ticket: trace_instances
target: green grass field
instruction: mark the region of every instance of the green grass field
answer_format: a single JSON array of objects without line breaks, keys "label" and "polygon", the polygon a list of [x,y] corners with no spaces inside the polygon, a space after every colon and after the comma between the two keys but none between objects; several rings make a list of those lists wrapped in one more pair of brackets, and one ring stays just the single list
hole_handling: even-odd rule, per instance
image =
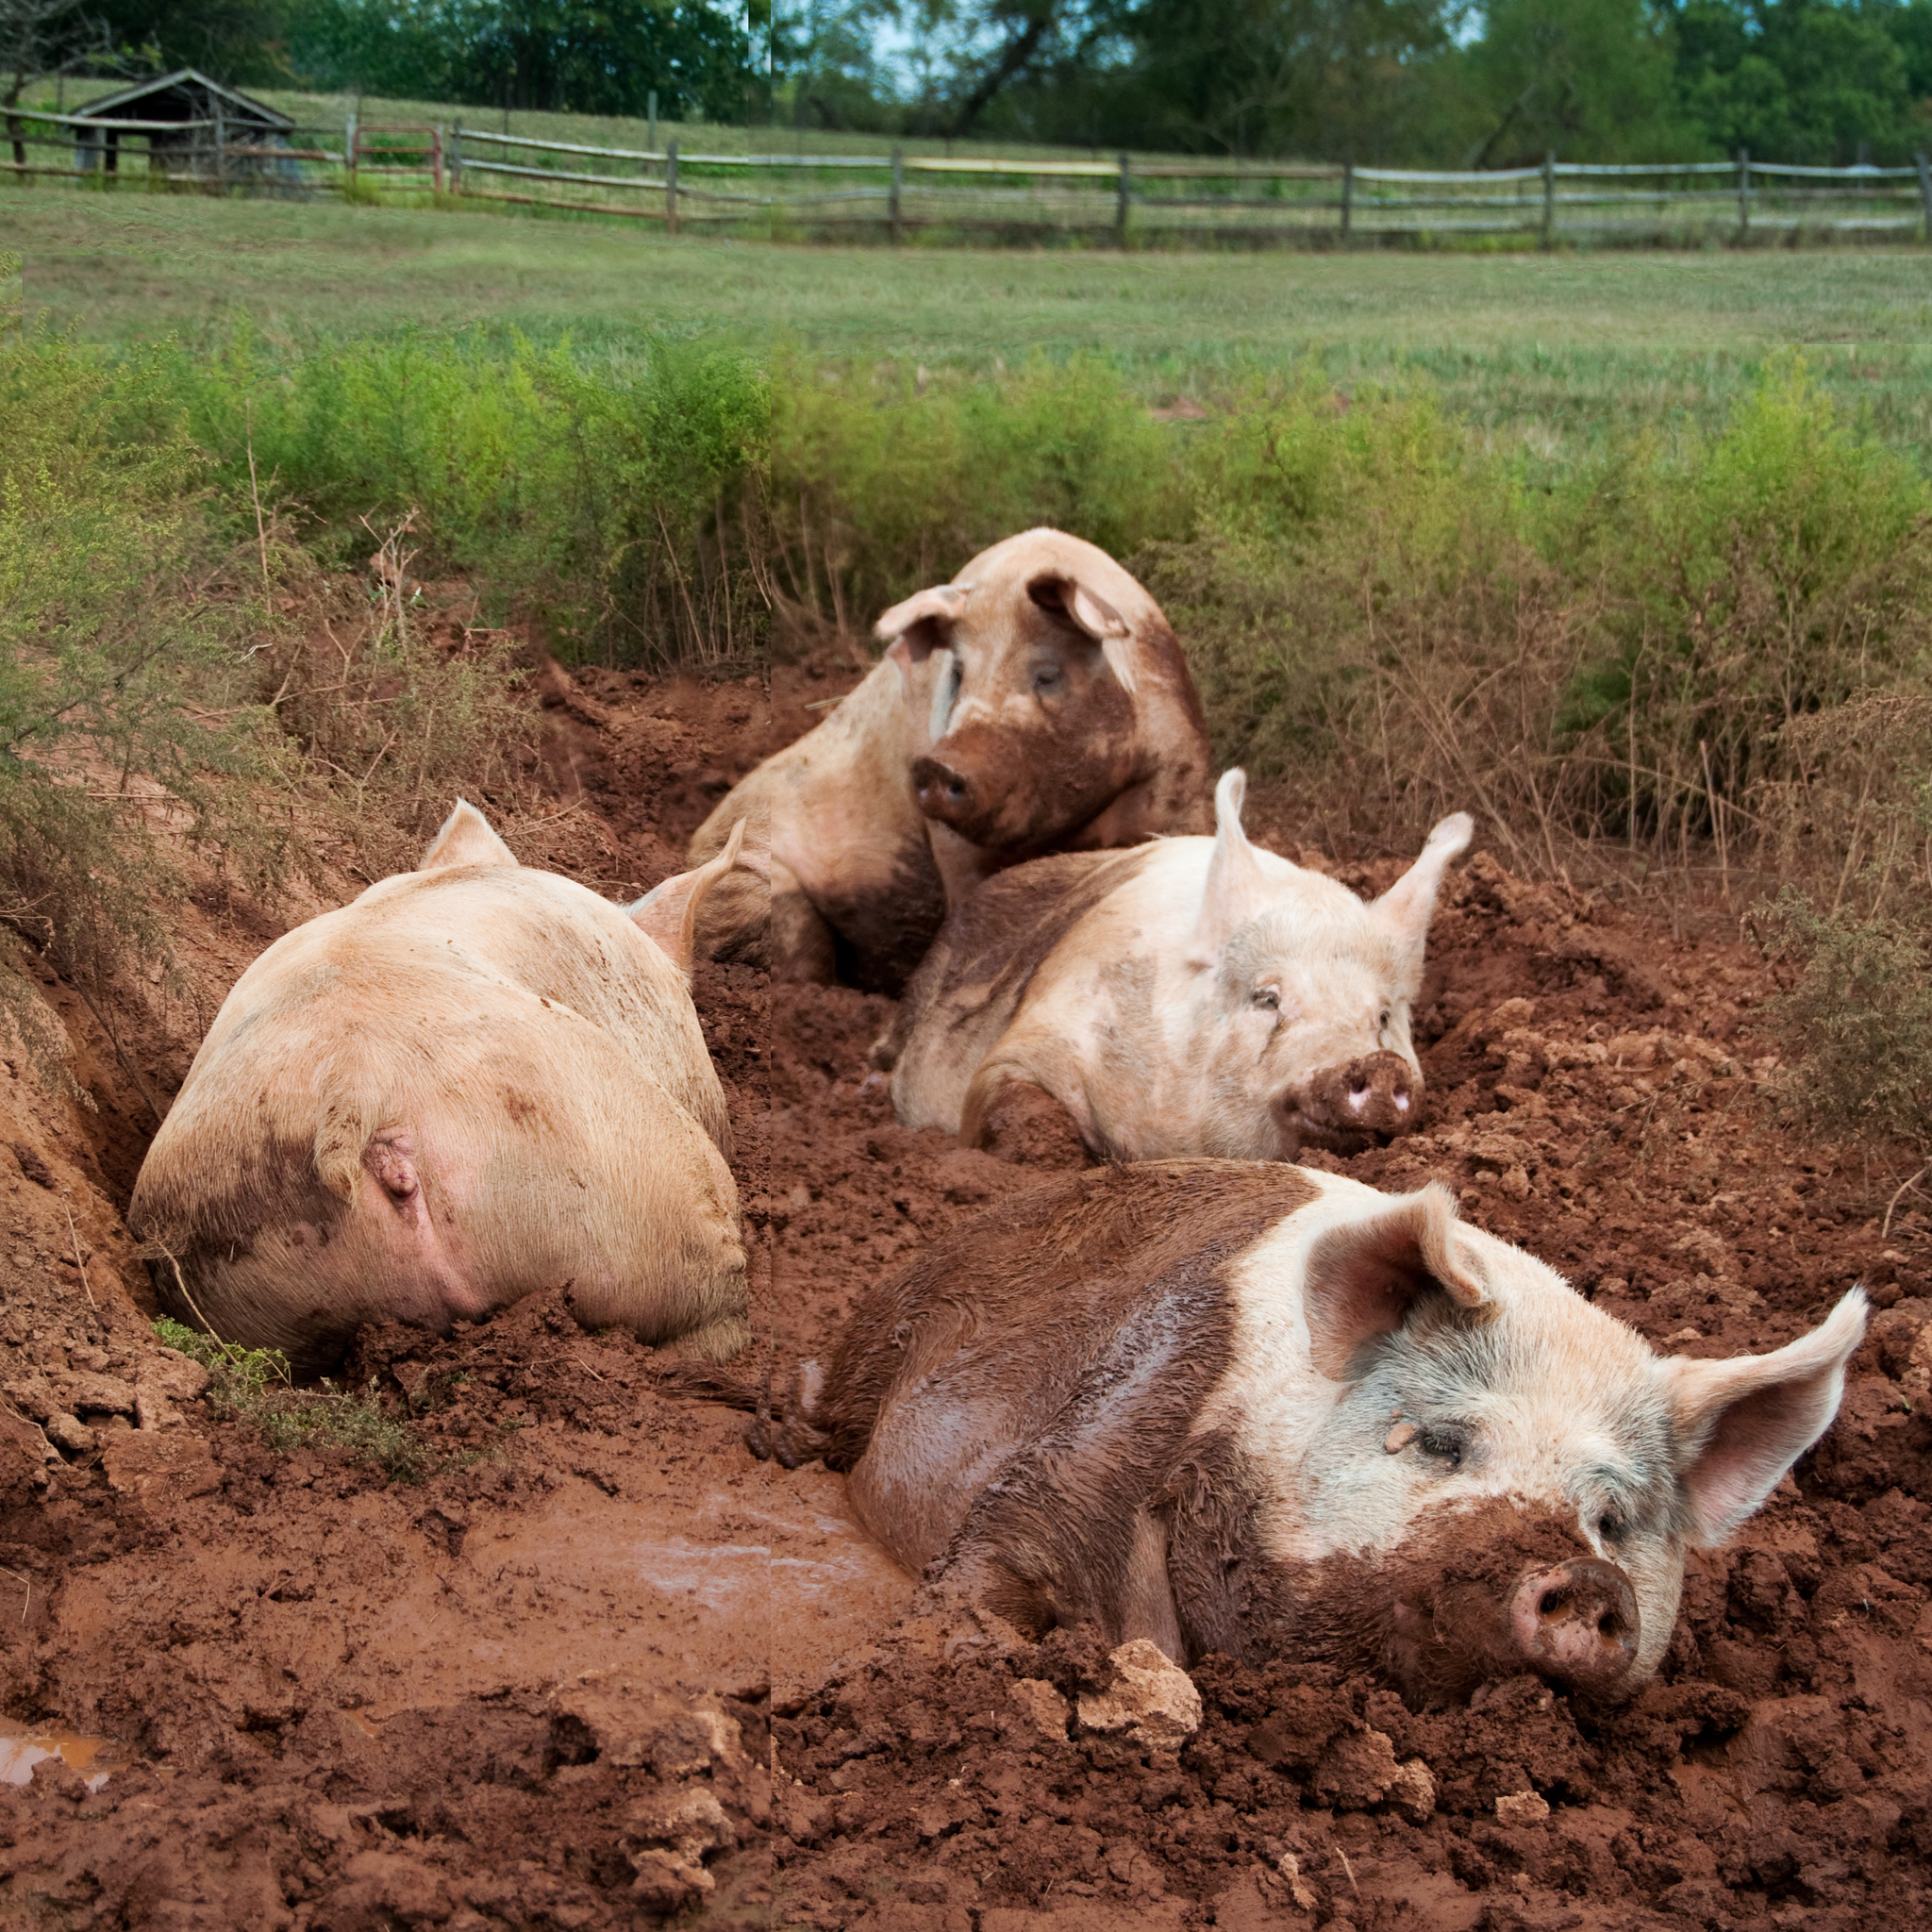
[{"label": "green grass field", "polygon": [[1769,351],[1801,346],[1825,386],[1888,442],[1916,452],[1932,446],[1932,256],[1917,250],[1524,256],[1285,253],[1199,255],[803,247],[679,238],[608,224],[460,212],[11,189],[0,190],[0,244],[24,252],[28,313],[90,339],[128,343],[173,332],[191,344],[228,334],[243,316],[270,338],[304,344],[326,337],[491,325],[596,352],[649,330],[716,337],[758,350],[780,341],[826,358],[896,358],[976,371],[1039,352],[1108,357],[1155,401],[1210,387],[1226,372],[1318,358],[1337,384],[1425,379],[1472,422],[1557,463],[1622,429],[1719,420]]}]

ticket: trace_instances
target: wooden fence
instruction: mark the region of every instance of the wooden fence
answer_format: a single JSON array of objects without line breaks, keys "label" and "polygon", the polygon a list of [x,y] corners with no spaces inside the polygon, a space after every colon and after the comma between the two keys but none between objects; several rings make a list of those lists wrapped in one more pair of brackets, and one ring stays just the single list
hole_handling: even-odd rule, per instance
[{"label": "wooden fence", "polygon": [[455,125],[307,127],[270,139],[233,124],[109,121],[22,108],[4,111],[10,156],[0,173],[133,186],[140,138],[148,141],[146,181],[163,186],[283,194],[435,195],[663,224],[669,233],[697,226],[780,238],[870,235],[897,243],[915,235],[1024,241],[1075,238],[1120,246],[1330,245],[1395,240],[1444,244],[1477,236],[1595,244],[1932,238],[1932,174],[1923,154],[1913,167],[1834,169],[1761,161],[1740,152],[1732,161],[1591,165],[1547,160],[1540,167],[1483,172],[1424,171],[1176,158],[1057,160],[919,155],[738,155],[602,147]]}]

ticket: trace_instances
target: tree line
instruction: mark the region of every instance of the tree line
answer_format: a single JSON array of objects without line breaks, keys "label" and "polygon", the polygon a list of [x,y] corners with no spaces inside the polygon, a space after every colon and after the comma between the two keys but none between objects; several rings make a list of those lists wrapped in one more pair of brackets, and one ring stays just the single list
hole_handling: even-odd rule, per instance
[{"label": "tree line", "polygon": [[1744,148],[1764,158],[1830,164],[1903,161],[1932,140],[1932,0],[795,0],[774,24],[774,116],[800,125],[1198,152],[1479,168],[1541,162],[1718,158]]},{"label": "tree line", "polygon": [[492,107],[642,116],[653,95],[663,117],[740,123],[765,120],[770,111],[770,0],[0,0],[0,52],[16,90],[25,75],[65,72],[134,75],[190,64],[237,86],[299,88]]},{"label": "tree line", "polygon": [[1762,158],[1825,163],[1904,161],[1932,140],[1932,0],[0,0],[0,28],[28,17],[7,57],[13,68],[193,63],[229,80],[514,108],[641,115],[654,93],[663,116],[890,134],[1391,163],[1501,167],[1541,161],[1717,158],[1746,149]]}]

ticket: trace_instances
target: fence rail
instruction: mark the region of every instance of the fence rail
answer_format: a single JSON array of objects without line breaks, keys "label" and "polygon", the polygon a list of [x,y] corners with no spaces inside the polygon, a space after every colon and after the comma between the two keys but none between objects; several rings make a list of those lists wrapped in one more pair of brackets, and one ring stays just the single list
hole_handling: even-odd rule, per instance
[{"label": "fence rail", "polygon": [[1542,165],[1485,172],[1398,169],[1178,158],[1070,160],[913,155],[680,154],[678,142],[636,151],[448,125],[299,126],[273,133],[244,122],[116,120],[39,109],[0,108],[0,173],[33,180],[308,195],[441,196],[658,222],[672,234],[694,225],[790,238],[870,231],[896,242],[914,235],[1105,239],[1120,246],[1378,243],[1514,235],[1541,244],[1932,237],[1932,171],[1922,155],[1913,166],[1833,168],[1759,160],[1741,151],[1730,161]]}]

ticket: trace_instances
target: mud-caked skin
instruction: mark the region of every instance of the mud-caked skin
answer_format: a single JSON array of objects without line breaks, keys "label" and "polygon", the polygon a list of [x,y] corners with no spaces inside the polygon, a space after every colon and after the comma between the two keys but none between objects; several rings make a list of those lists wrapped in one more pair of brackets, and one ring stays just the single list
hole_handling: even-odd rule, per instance
[{"label": "mud-caked skin", "polygon": [[708,889],[739,862],[741,832],[706,866],[671,879],[626,911],[566,878],[520,865],[480,814],[460,801],[420,865],[286,935],[251,965],[225,1000],[137,1178],[129,1225],[158,1253],[156,1281],[172,1312],[241,1346],[280,1348],[305,1372],[329,1368],[362,1323],[402,1320],[442,1332],[536,1291],[568,1284],[589,1326],[621,1326],[704,1359],[726,1359],[747,1341],[744,1268],[724,1100],[692,1007],[688,981],[693,922]]},{"label": "mud-caked skin", "polygon": [[946,910],[999,869],[1041,853],[1127,847],[1158,834],[1205,830],[1210,764],[1201,708],[1176,639],[1152,596],[1109,556],[1077,538],[1043,527],[1006,540],[970,561],[953,583],[923,591],[883,614],[874,632],[890,647],[879,664],[821,725],[745,777],[692,838],[691,863],[709,858],[741,817],[752,821],[751,847],[770,858],[766,891],[743,879],[716,895],[700,939],[713,954],[748,953],[768,934],[770,963],[780,976],[897,993],[937,933]]},{"label": "mud-caked skin", "polygon": [[1349,1152],[1411,1130],[1419,1123],[1424,1080],[1411,1042],[1411,1008],[1421,988],[1427,930],[1445,867],[1468,846],[1473,821],[1459,813],[1438,824],[1414,865],[1387,893],[1368,904],[1337,882],[1251,845],[1240,825],[1245,778],[1237,770],[1220,781],[1215,836],[1174,838],[1129,852],[1044,858],[1000,874],[950,915],[874,1058],[893,1070],[891,1092],[901,1121],[1003,1152],[992,1127],[1016,1088],[1034,1088],[1064,1108],[1086,1149],[1098,1158],[1129,1160],[1188,1156],[1291,1160],[1307,1145]]},{"label": "mud-caked skin", "polygon": [[901,1563],[925,1577],[928,1608],[968,1607],[1033,1641],[1055,1625],[1094,1624],[1111,1644],[1144,1636],[1186,1666],[1213,1651],[1248,1662],[1277,1655],[1382,1671],[1416,1704],[1455,1702],[1484,1682],[1533,1671],[1585,1701],[1616,1702],[1654,1674],[1671,1640],[1687,1549],[1722,1543],[1831,1423],[1866,1322],[1863,1291],[1851,1291],[1821,1326],[1771,1355],[1718,1360],[1664,1357],[1527,1254],[1459,1223],[1441,1187],[1389,1197],[1342,1177],[1280,1165],[1186,1160],[1075,1174],[1026,1191],[953,1233],[862,1296],[825,1364],[806,1363],[776,1426],[755,1425],[753,1450],[846,1471],[858,1515]]}]

